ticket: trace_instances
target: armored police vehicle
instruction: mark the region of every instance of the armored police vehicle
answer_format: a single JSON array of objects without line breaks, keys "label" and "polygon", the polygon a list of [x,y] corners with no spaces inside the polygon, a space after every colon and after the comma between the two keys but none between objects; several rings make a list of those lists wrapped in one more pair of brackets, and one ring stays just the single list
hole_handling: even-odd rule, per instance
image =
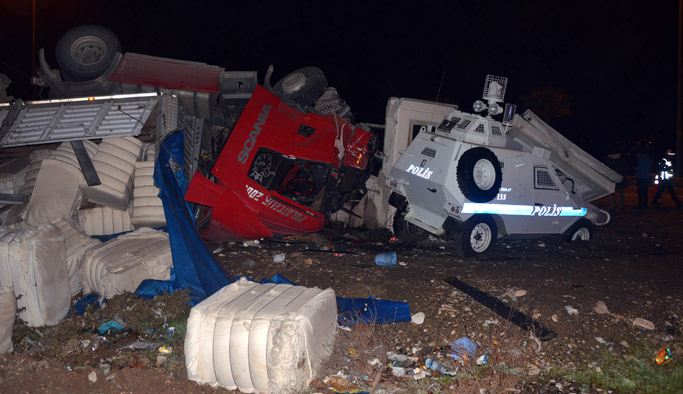
[{"label": "armored police vehicle", "polygon": [[[562,136],[530,111],[518,116],[514,104],[503,104],[507,78],[489,75],[484,86],[483,100],[474,102],[474,112],[488,111],[486,115],[463,112],[456,108],[436,126],[423,126],[416,137],[401,155],[388,173],[386,183],[392,192],[388,202],[397,209],[393,223],[394,232],[404,241],[418,241],[432,234],[439,236],[452,232],[461,234],[463,253],[467,256],[478,256],[490,250],[500,237],[534,238],[551,235],[561,235],[569,241],[588,241],[592,237],[594,226],[607,224],[611,216],[590,202],[613,192],[615,183],[621,180],[620,176]],[[493,118],[502,114],[502,121]]]}]

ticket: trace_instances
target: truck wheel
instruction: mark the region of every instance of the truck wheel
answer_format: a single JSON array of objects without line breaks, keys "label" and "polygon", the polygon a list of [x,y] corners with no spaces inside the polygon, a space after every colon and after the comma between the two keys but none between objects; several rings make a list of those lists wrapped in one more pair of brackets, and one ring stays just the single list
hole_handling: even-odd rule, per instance
[{"label": "truck wheel", "polygon": [[490,201],[496,197],[499,191],[502,181],[502,174],[500,162],[492,151],[483,147],[475,147],[464,152],[458,161],[456,174],[458,185],[464,196],[472,202],[481,203]]},{"label": "truck wheel", "polygon": [[591,239],[593,234],[594,226],[589,220],[585,219],[581,219],[573,225],[564,233],[564,241],[568,242],[572,242],[579,241],[587,242]]},{"label": "truck wheel", "polygon": [[465,222],[462,233],[462,246],[463,254],[467,257],[474,257],[479,256],[493,249],[497,236],[497,230],[495,222],[491,216],[487,215],[475,215]]},{"label": "truck wheel", "polygon": [[404,217],[407,212],[397,210],[394,216],[393,227],[394,232],[398,237],[401,240],[408,243],[418,242],[427,239],[429,235],[429,232],[409,222],[405,221]]},{"label": "truck wheel", "polygon": [[273,92],[282,99],[293,101],[301,105],[308,106],[312,106],[322,95],[327,87],[327,80],[322,70],[317,67],[310,66],[299,69],[287,75],[276,83],[273,88]]},{"label": "truck wheel", "polygon": [[93,80],[104,73],[111,65],[117,53],[121,51],[120,43],[115,34],[106,28],[95,25],[87,25],[74,28],[67,32],[59,39],[56,49],[56,57],[64,80],[77,82]]}]

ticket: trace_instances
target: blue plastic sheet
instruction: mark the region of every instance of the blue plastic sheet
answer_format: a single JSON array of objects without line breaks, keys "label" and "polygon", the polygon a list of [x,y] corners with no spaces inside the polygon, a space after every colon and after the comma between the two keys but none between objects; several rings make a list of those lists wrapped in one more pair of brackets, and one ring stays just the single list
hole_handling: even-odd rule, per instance
[{"label": "blue plastic sheet", "polygon": [[151,298],[160,293],[186,289],[190,290],[193,305],[208,297],[223,287],[234,281],[215,261],[197,232],[191,206],[183,199],[188,185],[182,170],[183,156],[183,130],[168,135],[161,144],[155,166],[154,177],[155,185],[160,189],[159,196],[163,203],[172,252],[173,264],[170,281],[147,280],[142,282],[136,292],[140,297]]},{"label": "blue plastic sheet", "polygon": [[338,324],[344,326],[349,326],[360,322],[368,324],[389,324],[403,322],[411,322],[411,317],[408,303],[383,300],[378,300],[372,297],[364,298],[347,298],[337,297],[338,317]]},{"label": "blue plastic sheet", "polygon": [[[409,308],[409,304],[401,302],[382,300],[378,300],[372,297],[366,298],[348,298],[336,297],[338,313],[338,324],[345,326],[349,326],[361,322],[369,324],[388,324],[411,321],[411,317]],[[275,274],[271,279],[265,279],[261,280],[261,284],[267,283],[286,284],[295,285],[279,274]]]}]

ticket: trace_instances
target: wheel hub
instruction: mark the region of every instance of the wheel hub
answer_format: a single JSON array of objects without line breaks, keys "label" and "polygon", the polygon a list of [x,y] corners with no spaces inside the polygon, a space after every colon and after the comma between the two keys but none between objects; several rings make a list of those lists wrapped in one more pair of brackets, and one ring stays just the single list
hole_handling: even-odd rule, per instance
[{"label": "wheel hub", "polygon": [[584,227],[582,227],[576,231],[572,237],[572,241],[580,240],[581,241],[589,241],[590,239],[590,233],[588,229]]},{"label": "wheel hub", "polygon": [[490,246],[492,236],[490,227],[484,223],[478,223],[473,229],[470,236],[470,244],[472,248],[475,252],[480,253],[486,250]]},{"label": "wheel hub", "polygon": [[290,75],[285,78],[282,82],[282,90],[287,94],[293,93],[300,90],[306,85],[307,81],[306,76],[302,73],[297,72]]},{"label": "wheel hub", "polygon": [[86,36],[75,40],[70,49],[71,55],[74,60],[83,65],[89,65],[94,64],[102,60],[107,55],[107,47],[104,41],[98,37],[90,36]]},{"label": "wheel hub", "polygon": [[473,178],[476,185],[482,190],[488,190],[494,185],[496,177],[495,169],[492,163],[488,160],[484,159],[479,159],[475,164],[473,168]]}]

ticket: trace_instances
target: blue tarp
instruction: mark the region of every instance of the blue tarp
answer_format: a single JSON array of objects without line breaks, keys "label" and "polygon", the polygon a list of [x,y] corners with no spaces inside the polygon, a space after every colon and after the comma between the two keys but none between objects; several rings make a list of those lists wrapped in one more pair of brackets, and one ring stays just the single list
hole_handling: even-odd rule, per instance
[{"label": "blue tarp", "polygon": [[212,256],[197,232],[190,205],[183,199],[188,186],[182,170],[183,156],[183,134],[182,129],[167,136],[161,144],[155,166],[154,177],[155,184],[160,190],[159,196],[163,203],[173,258],[173,267],[171,271],[171,277],[170,281],[147,280],[142,282],[136,292],[140,297],[151,298],[158,294],[165,292],[169,293],[182,289],[190,289],[193,305],[208,297],[223,287],[233,282],[232,278],[214,261]]},{"label": "blue tarp", "polygon": [[[411,321],[411,317],[409,308],[409,304],[402,302],[379,300],[373,297],[365,298],[348,298],[336,297],[338,313],[338,324],[344,326],[349,326],[360,322],[368,324],[388,324]],[[296,285],[279,274],[275,274],[271,279],[265,279],[261,280],[261,284],[267,283],[286,284]]]}]

